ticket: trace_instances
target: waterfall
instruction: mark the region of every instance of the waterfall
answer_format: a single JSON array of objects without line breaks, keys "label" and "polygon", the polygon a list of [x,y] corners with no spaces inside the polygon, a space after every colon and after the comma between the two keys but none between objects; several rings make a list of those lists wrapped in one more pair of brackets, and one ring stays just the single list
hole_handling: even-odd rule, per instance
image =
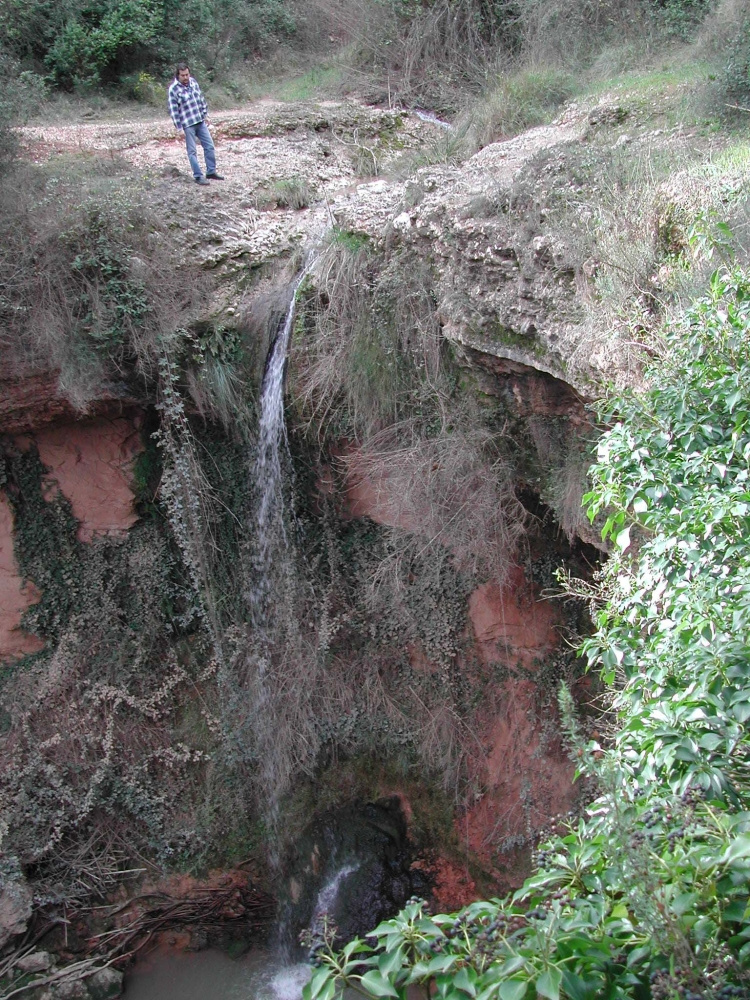
[{"label": "waterfall", "polygon": [[[295,629],[287,627],[293,614],[294,556],[285,527],[284,476],[288,446],[284,407],[284,380],[287,355],[295,319],[296,294],[311,264],[311,259],[294,282],[289,303],[270,347],[261,384],[257,449],[248,462],[255,503],[249,518],[244,597],[251,627],[243,654],[236,661],[224,689],[226,717],[233,751],[239,758],[251,763],[260,795],[265,799],[264,817],[270,831],[278,830],[280,798],[288,784],[290,753],[279,730],[278,720],[283,719],[287,708],[286,693],[275,669],[275,655]],[[273,867],[278,865],[276,846],[278,837],[273,836],[270,843],[270,860]]]},{"label": "waterfall", "polygon": [[275,547],[278,542],[284,551],[287,547],[283,506],[281,456],[283,448],[287,446],[287,435],[284,414],[284,378],[287,354],[295,318],[297,291],[308,270],[307,266],[297,278],[285,316],[278,329],[270,350],[261,386],[258,448],[253,469],[253,477],[259,497],[255,525],[254,578],[249,598],[256,625],[262,625],[271,588],[271,572]]},{"label": "waterfall", "polygon": [[342,882],[351,874],[358,870],[360,864],[346,864],[336,871],[334,875],[323,885],[318,894],[310,925],[312,931],[318,930],[324,916],[332,916]]},{"label": "waterfall", "polygon": [[[310,932],[314,935],[322,933],[324,917],[334,914],[340,888],[347,877],[359,869],[359,863],[342,865],[323,885],[318,893],[309,926]],[[292,962],[291,957],[292,951],[287,941],[286,954],[287,964],[274,975],[271,981],[271,986],[276,1000],[299,1000],[303,987],[309,979],[311,970],[309,962]]]}]

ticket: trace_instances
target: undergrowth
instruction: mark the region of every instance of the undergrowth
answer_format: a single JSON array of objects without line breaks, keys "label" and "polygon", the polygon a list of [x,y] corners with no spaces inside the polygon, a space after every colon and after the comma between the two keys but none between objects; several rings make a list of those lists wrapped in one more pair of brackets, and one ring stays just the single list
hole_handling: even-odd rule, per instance
[{"label": "undergrowth", "polygon": [[602,535],[614,544],[594,610],[596,631],[580,651],[609,687],[618,725],[608,741],[581,728],[568,689],[561,688],[560,701],[578,771],[596,783],[597,793],[581,818],[564,822],[536,853],[536,873],[510,898],[474,903],[457,914],[431,915],[423,900],[410,903],[397,917],[378,926],[366,941],[354,940],[341,953],[331,950],[332,936],[318,944],[305,1000],[332,999],[347,984],[372,997],[401,997],[415,984],[438,996],[588,1000],[595,997],[725,998],[749,995],[750,919],[749,742],[747,577],[749,573],[747,463],[750,452],[750,360],[748,353],[750,287],[746,270],[725,267],[712,274],[709,291],[662,331],[668,353],[649,367],[643,389],[611,396],[599,412],[610,428],[601,438],[587,502],[589,517],[605,516]]}]

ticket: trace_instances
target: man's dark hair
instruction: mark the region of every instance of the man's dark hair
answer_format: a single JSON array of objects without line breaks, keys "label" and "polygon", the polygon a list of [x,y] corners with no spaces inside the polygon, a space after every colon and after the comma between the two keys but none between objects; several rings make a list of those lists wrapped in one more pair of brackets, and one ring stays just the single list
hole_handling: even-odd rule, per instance
[{"label": "man's dark hair", "polygon": [[189,64],[185,61],[178,61],[175,71],[175,79],[177,79],[180,71],[185,70],[189,70]]}]

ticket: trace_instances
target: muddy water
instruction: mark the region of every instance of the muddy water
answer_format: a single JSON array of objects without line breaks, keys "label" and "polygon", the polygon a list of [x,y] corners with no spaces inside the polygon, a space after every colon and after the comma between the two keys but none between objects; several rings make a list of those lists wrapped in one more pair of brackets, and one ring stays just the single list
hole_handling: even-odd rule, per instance
[{"label": "muddy water", "polygon": [[268,952],[261,949],[254,949],[241,959],[233,959],[224,953],[216,950],[207,950],[195,953],[160,953],[142,960],[126,975],[124,1000],[300,1000],[302,988],[309,977],[310,969],[308,965],[284,966]]}]

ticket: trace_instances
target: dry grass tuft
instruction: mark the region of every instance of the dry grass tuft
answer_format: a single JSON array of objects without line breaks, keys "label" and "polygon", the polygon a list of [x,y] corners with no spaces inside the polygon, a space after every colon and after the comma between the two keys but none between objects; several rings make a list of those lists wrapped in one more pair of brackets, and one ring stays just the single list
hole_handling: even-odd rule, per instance
[{"label": "dry grass tuft", "polygon": [[344,234],[335,239],[316,265],[317,294],[304,300],[293,345],[294,361],[292,368],[297,404],[308,429],[316,428],[321,436],[330,431],[363,439],[400,420],[415,408],[430,414],[441,407],[444,374],[441,367],[441,339],[432,290],[432,278],[428,264],[398,251],[383,259],[376,258],[365,241]]},{"label": "dry grass tuft", "polygon": [[340,460],[350,482],[367,485],[372,492],[379,519],[392,526],[403,548],[412,548],[415,557],[428,559],[441,549],[448,549],[460,571],[502,584],[514,563],[519,543],[524,536],[528,515],[516,496],[514,488],[514,470],[499,450],[500,443],[496,435],[467,421],[467,428],[444,429],[434,437],[424,438],[417,423],[395,425],[369,439],[359,451]]},{"label": "dry grass tuft", "polygon": [[58,370],[61,389],[76,409],[83,413],[99,392],[122,394],[122,384],[154,377],[161,344],[181,335],[203,299],[204,285],[196,268],[176,254],[166,230],[134,176],[121,163],[97,161],[45,170],[19,164],[5,179],[0,194],[0,225],[5,235],[0,248],[0,347],[9,366],[25,370]]}]

